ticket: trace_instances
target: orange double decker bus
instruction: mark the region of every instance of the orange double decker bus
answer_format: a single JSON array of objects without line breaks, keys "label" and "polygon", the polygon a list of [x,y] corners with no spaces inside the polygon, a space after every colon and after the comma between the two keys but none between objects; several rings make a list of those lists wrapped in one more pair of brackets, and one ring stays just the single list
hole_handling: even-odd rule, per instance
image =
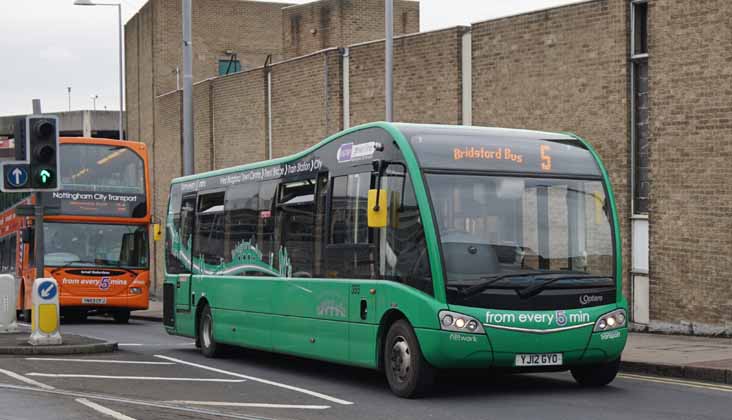
[{"label": "orange double decker bus", "polygon": [[[151,220],[150,191],[148,159],[145,145],[137,142],[92,138],[60,138],[60,191],[43,193],[43,203],[46,209],[44,221],[44,277],[53,277],[59,283],[62,318],[82,320],[91,314],[109,314],[118,322],[127,323],[132,310],[147,309],[150,283],[148,238]],[[18,311],[24,319],[29,319],[31,304],[30,289],[36,273],[33,243],[33,219],[15,214],[18,204],[33,204],[32,196],[16,194],[3,194],[0,218],[0,273],[13,273],[18,280]]]}]

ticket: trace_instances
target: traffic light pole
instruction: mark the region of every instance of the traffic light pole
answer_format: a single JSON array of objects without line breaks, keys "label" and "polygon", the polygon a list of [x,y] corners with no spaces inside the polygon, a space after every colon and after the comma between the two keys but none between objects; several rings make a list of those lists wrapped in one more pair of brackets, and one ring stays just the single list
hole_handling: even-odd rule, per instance
[{"label": "traffic light pole", "polygon": [[[36,270],[36,278],[41,278],[45,276],[44,263],[44,258],[45,254],[44,249],[44,217],[43,194],[40,192],[35,192],[35,209],[34,226],[35,232],[34,237],[35,241],[34,246],[34,250]],[[34,115],[41,115],[41,104],[40,99],[33,99],[32,103]],[[31,135],[29,132],[27,135]]]},{"label": "traffic light pole", "polygon": [[43,193],[39,192],[35,192],[35,202],[34,227],[35,231],[34,236],[35,240],[34,244],[34,248],[36,272],[36,278],[40,278],[45,277],[44,264],[44,258],[45,254],[44,249],[44,214]]}]

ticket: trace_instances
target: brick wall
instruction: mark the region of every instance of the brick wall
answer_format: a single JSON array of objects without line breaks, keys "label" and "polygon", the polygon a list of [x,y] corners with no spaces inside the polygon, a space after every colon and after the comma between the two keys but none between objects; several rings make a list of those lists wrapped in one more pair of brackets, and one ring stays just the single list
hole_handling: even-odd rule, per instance
[{"label": "brick wall", "polygon": [[[153,200],[152,207],[154,217],[164,225],[167,212],[167,203],[169,192],[169,186],[172,179],[182,175],[182,153],[181,149],[182,129],[181,117],[182,113],[182,96],[180,91],[167,94],[156,98],[156,108],[158,112],[155,127],[156,136],[153,146],[149,151],[152,156],[151,163],[151,180],[153,192],[152,196]],[[151,269],[155,274],[153,281],[155,291],[161,293],[164,276],[164,241],[158,241],[154,243]]]},{"label": "brick wall", "polygon": [[125,25],[124,38],[125,54],[126,58],[125,65],[125,87],[126,109],[125,108],[126,121],[125,130],[128,138],[133,139],[140,139],[140,119],[139,86],[140,82],[139,77],[139,38],[140,14],[138,14]]},{"label": "brick wall", "polygon": [[630,251],[629,154],[627,2],[620,0],[597,0],[558,8],[480,23],[473,25],[473,123],[478,125],[525,128],[555,131],[572,131],[585,138],[596,148],[608,170],[617,200],[623,242],[624,284],[627,296]]},{"label": "brick wall", "polygon": [[194,168],[195,172],[203,172],[213,170],[213,150],[212,123],[211,119],[212,115],[212,80],[207,80],[196,84],[193,86],[193,127],[194,129],[193,136],[195,144],[194,155]]},{"label": "brick wall", "polygon": [[[342,105],[340,97],[340,55],[338,50],[332,49],[272,66],[272,104],[273,158],[294,153],[312,145],[326,137],[339,131],[342,126]],[[328,75],[326,84],[326,70]]]},{"label": "brick wall", "polygon": [[[725,327],[732,334],[732,288],[729,283],[732,264],[732,167],[729,160],[732,155],[732,39],[732,3],[724,0],[712,0],[702,4],[691,0],[651,1],[649,15],[649,62],[651,111],[651,195],[650,240],[651,319],[677,324],[682,321]],[[704,326],[696,326],[695,330],[702,331]]]},{"label": "brick wall", "polygon": [[[320,1],[287,7],[282,9],[282,45],[285,58],[292,58],[330,47],[339,47],[384,38],[385,27],[384,0],[322,0]],[[394,7],[394,29],[396,35],[419,32],[419,2],[396,0]]]},{"label": "brick wall", "polygon": [[[177,0],[151,0],[125,24],[126,57],[127,109],[130,114],[128,137],[151,143],[153,135],[153,124],[155,111],[154,97],[177,89],[177,76],[182,84],[182,51],[181,2]],[[281,8],[289,4],[242,0],[201,0],[193,2],[193,43],[194,47],[193,68],[194,81],[200,81],[218,75],[218,61],[230,57],[225,53],[228,49],[236,53],[243,69],[262,66],[267,56],[271,54],[276,62],[281,59]],[[176,66],[180,74],[176,76]]]},{"label": "brick wall", "polygon": [[[459,124],[461,120],[461,37],[466,28],[453,28],[445,30],[398,37],[394,43],[394,121],[426,123]],[[350,50],[351,61],[350,70],[350,111],[351,125],[385,120],[384,73],[384,41],[353,46]]]},{"label": "brick wall", "polygon": [[214,167],[218,169],[266,159],[266,140],[265,73],[261,68],[212,80],[212,112],[214,163]]}]

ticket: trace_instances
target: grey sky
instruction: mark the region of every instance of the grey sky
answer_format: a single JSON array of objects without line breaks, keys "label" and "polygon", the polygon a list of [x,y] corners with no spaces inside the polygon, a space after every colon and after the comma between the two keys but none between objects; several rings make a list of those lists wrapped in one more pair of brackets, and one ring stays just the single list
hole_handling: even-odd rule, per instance
[{"label": "grey sky", "polygon": [[[0,115],[29,113],[31,109],[31,98],[42,99],[44,112],[64,111],[68,108],[67,86],[71,86],[71,109],[92,109],[91,95],[99,95],[96,103],[97,109],[118,110],[118,81],[117,12],[115,7],[93,7],[73,6],[73,0],[0,0]],[[576,2],[578,0],[421,0],[421,31],[473,23],[494,18]],[[147,0],[122,0],[123,21],[129,19]],[[291,3],[306,3],[313,0],[290,0]],[[105,0],[110,3],[118,0]]]}]

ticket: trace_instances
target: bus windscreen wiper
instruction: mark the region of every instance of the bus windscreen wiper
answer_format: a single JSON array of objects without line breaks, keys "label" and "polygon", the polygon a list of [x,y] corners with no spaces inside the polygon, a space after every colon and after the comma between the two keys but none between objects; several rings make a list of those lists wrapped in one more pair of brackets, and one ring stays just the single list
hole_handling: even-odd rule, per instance
[{"label": "bus windscreen wiper", "polygon": [[540,283],[532,285],[520,290],[516,293],[522,298],[526,298],[531,297],[536,295],[546,288],[550,285],[556,282],[561,280],[588,279],[607,279],[612,280],[612,277],[606,276],[598,276],[589,274],[581,275],[573,274],[565,276],[561,276],[548,279],[541,279],[545,281]]},{"label": "bus windscreen wiper", "polygon": [[500,274],[493,276],[481,277],[482,282],[461,290],[460,293],[463,297],[471,296],[481,292],[487,289],[492,285],[500,281],[508,278],[544,275],[564,274],[567,272],[559,271],[535,270],[534,271],[524,272],[512,272]]}]

